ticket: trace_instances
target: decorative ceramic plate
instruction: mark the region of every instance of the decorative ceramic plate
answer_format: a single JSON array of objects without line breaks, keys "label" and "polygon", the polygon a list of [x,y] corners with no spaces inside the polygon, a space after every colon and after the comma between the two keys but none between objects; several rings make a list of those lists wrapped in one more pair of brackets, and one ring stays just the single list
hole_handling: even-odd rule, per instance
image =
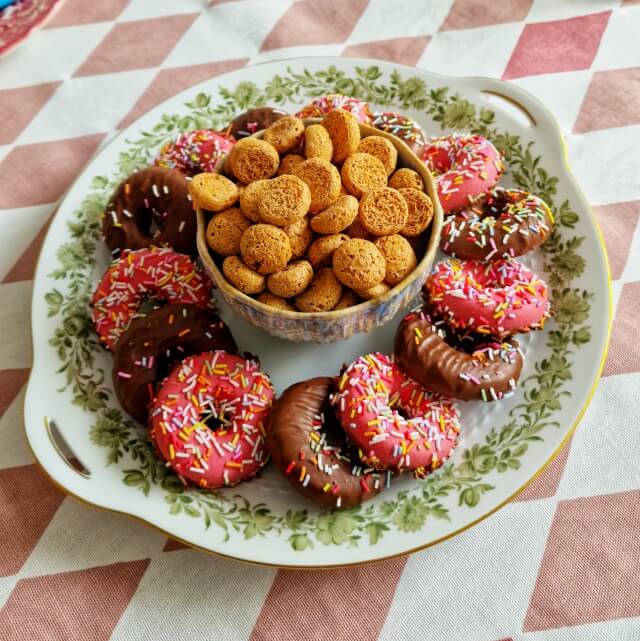
[{"label": "decorative ceramic plate", "polygon": [[[527,92],[501,81],[476,78],[449,78],[390,64],[361,60],[314,58],[260,65],[229,73],[184,92],[145,115],[100,152],[80,176],[60,207],[43,246],[35,281],[32,312],[34,360],[25,406],[26,432],[34,454],[54,482],[69,493],[93,505],[134,516],[191,545],[236,559],[281,566],[336,566],[382,559],[427,547],[463,531],[498,509],[530,482],[556,454],[576,426],[593,393],[605,355],[610,323],[610,286],[604,246],[589,207],[567,165],[561,132],[549,112]],[[99,219],[110,192],[125,175],[150,162],[162,144],[183,130],[223,127],[237,112],[265,103],[294,110],[314,96],[335,91],[364,98],[377,110],[398,110],[413,116],[431,136],[466,129],[489,137],[507,158],[508,171],[504,182],[536,193],[552,205],[558,225],[543,251],[528,260],[550,282],[555,317],[540,331],[523,338],[527,362],[516,394],[501,403],[462,402],[462,433],[459,446],[445,466],[424,480],[401,478],[381,495],[357,509],[327,512],[299,497],[272,467],[253,481],[213,493],[185,488],[154,454],[143,429],[122,412],[111,389],[110,354],[100,348],[90,322],[89,297],[109,258],[99,234]],[[297,344],[276,339],[240,320],[220,303],[220,311],[242,349],[257,353],[279,392],[292,383],[312,376],[336,374],[341,364],[372,350],[390,352],[398,318],[377,331],[329,345]]]},{"label": "decorative ceramic plate", "polygon": [[18,0],[0,11],[0,58],[13,50],[26,39],[33,30],[42,26],[47,19],[52,15],[52,11],[58,6],[61,0]]}]

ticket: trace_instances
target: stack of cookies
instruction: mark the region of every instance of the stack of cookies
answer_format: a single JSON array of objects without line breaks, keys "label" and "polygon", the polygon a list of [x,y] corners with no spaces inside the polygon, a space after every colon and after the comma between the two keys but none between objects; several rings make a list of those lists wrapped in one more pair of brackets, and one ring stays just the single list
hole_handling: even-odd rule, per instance
[{"label": "stack of cookies", "polygon": [[226,159],[222,173],[200,173],[190,181],[190,193],[195,205],[210,214],[206,231],[207,244],[227,280],[240,291],[276,308],[306,313],[343,309],[382,295],[403,280],[415,269],[423,255],[434,208],[420,174],[408,168],[398,168],[398,152],[393,143],[383,136],[373,135],[362,138],[357,120],[351,113],[338,109],[327,114],[321,123],[307,126],[301,119],[291,116],[283,117],[264,130],[263,138],[248,137],[238,141]]}]

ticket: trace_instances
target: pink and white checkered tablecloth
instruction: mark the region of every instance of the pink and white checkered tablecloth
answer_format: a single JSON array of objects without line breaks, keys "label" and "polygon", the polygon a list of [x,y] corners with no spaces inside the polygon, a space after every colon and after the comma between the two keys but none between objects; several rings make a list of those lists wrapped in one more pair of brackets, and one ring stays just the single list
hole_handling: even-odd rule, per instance
[{"label": "pink and white checkered tablecloth", "polygon": [[[249,639],[449,640],[456,641],[640,640],[640,270],[640,2],[632,0],[235,0],[67,0],[45,27],[0,64],[0,605],[0,639],[46,641]],[[339,55],[381,58],[452,75],[483,75],[509,79],[539,96],[555,114],[566,133],[571,163],[598,217],[610,252],[616,313],[610,353],[599,388],[578,432],[549,469],[518,499],[476,527],[436,547],[414,555],[364,567],[322,572],[276,571],[218,559],[189,549],[136,522],[84,506],[51,486],[29,454],[22,428],[24,389],[31,362],[29,310],[34,266],[49,220],[61,196],[90,157],[113,133],[165,98],[200,81],[255,62],[296,55]]]}]

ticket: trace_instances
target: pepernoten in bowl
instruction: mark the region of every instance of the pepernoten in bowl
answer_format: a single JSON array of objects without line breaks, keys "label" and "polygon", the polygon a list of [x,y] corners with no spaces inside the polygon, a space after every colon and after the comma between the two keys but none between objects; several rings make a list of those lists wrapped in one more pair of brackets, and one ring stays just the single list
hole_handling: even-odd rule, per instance
[{"label": "pepernoten in bowl", "polygon": [[[197,239],[198,251],[206,272],[211,277],[223,298],[234,311],[254,325],[277,337],[297,342],[304,341],[328,343],[347,339],[356,333],[369,331],[386,323],[417,296],[430,269],[437,250],[443,221],[443,213],[437,194],[435,181],[431,173],[403,141],[392,135],[365,124],[359,124],[362,139],[372,135],[386,137],[398,150],[398,166],[413,169],[421,176],[434,207],[433,218],[429,231],[429,238],[424,255],[414,270],[397,285],[381,296],[348,308],[334,311],[311,313],[294,312],[271,307],[239,291],[228,282],[211,254],[206,241],[207,213],[197,207],[198,234]],[[221,158],[216,168],[217,173],[223,173],[225,158]],[[304,119],[305,126],[318,123],[321,119]],[[256,132],[255,137],[262,138],[263,132]]]}]

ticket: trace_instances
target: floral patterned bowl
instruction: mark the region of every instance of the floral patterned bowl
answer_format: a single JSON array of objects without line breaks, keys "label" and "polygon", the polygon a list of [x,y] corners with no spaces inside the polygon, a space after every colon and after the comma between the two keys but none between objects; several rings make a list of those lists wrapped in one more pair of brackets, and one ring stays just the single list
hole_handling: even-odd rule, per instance
[{"label": "floral patterned bowl", "polygon": [[[361,137],[375,135],[387,138],[398,149],[398,166],[411,168],[418,172],[423,179],[428,193],[434,205],[433,221],[429,229],[430,237],[424,255],[415,269],[403,281],[381,296],[343,310],[315,313],[303,313],[277,309],[240,292],[227,281],[212,256],[206,242],[207,217],[201,209],[197,209],[198,227],[198,250],[205,269],[216,285],[225,301],[243,318],[274,336],[294,341],[309,341],[324,343],[348,339],[355,333],[362,332],[366,333],[390,320],[419,294],[421,287],[429,272],[437,249],[443,222],[443,213],[437,194],[435,181],[431,173],[404,142],[397,137],[365,124],[360,124]],[[215,170],[222,174],[225,161],[222,157]],[[305,119],[305,125],[320,123],[320,119]],[[258,132],[253,136],[261,138],[264,132]]]}]

